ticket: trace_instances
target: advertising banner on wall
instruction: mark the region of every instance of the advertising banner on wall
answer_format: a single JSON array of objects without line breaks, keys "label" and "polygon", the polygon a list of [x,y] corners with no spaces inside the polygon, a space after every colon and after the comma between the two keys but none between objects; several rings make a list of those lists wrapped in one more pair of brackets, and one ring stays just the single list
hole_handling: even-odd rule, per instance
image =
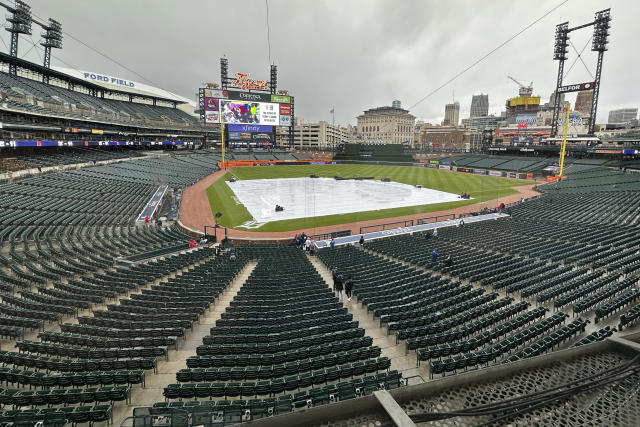
[{"label": "advertising banner on wall", "polygon": [[484,170],[474,169],[473,172],[474,174],[485,175],[486,175],[486,171]]},{"label": "advertising banner on wall", "polygon": [[275,103],[279,103],[290,104],[291,102],[291,97],[287,95],[271,95],[270,102]]},{"label": "advertising banner on wall", "polygon": [[531,137],[512,137],[511,136],[510,141],[512,144],[517,143],[529,143],[529,144],[533,143],[533,138]]},{"label": "advertising banner on wall", "polygon": [[490,171],[489,170],[488,175],[493,176],[499,176],[499,177],[503,176],[503,173],[499,171]]},{"label": "advertising banner on wall", "polygon": [[239,91],[233,90],[228,90],[227,95],[228,99],[232,100],[250,102],[271,102],[271,94]]},{"label": "advertising banner on wall", "polygon": [[228,129],[231,132],[265,132],[269,133],[273,131],[272,126],[264,125],[260,125],[238,124],[229,124]]},{"label": "advertising banner on wall", "polygon": [[279,114],[282,115],[291,115],[291,105],[289,104],[279,104]]},{"label": "advertising banner on wall", "polygon": [[220,89],[215,89],[205,88],[204,90],[204,94],[205,98],[227,98],[227,91],[224,91]]},{"label": "advertising banner on wall", "polygon": [[269,125],[280,126],[278,104],[257,102],[242,102],[230,100],[221,100],[220,107],[224,123],[233,124],[246,124]]},{"label": "advertising banner on wall", "polygon": [[231,140],[233,141],[229,141],[229,146],[232,147],[271,147],[273,146],[273,142],[263,141],[241,140]]},{"label": "advertising banner on wall", "polygon": [[205,97],[204,101],[205,119],[205,123],[220,123],[220,118],[219,99],[213,98]]},{"label": "advertising banner on wall", "polygon": [[509,178],[517,178],[517,174],[512,172],[509,172],[508,175]]},{"label": "advertising banner on wall", "polygon": [[289,115],[280,115],[280,116],[279,120],[280,126],[291,126],[291,116]]},{"label": "advertising banner on wall", "polygon": [[255,133],[257,134],[252,134],[252,140],[255,141],[259,141],[268,142],[272,141],[272,134],[268,133]]},{"label": "advertising banner on wall", "polygon": [[452,168],[448,165],[439,165],[439,169],[444,170],[449,170]]}]

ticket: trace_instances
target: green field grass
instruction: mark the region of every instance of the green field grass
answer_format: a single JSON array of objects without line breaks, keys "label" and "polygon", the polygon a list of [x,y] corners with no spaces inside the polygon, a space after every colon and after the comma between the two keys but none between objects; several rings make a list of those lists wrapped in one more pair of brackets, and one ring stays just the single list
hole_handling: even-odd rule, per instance
[{"label": "green field grass", "polygon": [[297,166],[250,167],[235,168],[213,184],[206,191],[213,212],[223,212],[218,224],[228,227],[242,229],[240,225],[253,219],[251,215],[243,205],[236,202],[233,192],[226,183],[231,174],[241,180],[279,178],[307,177],[313,173],[323,177],[333,177],[337,175],[343,177],[372,176],[377,179],[388,178],[393,181],[412,185],[419,184],[425,187],[457,194],[468,192],[474,199],[443,203],[334,215],[304,218],[271,222],[250,230],[267,232],[297,230],[346,223],[445,210],[498,198],[516,193],[512,187],[526,185],[528,181],[451,172],[434,169],[413,167],[362,165],[303,165]]}]

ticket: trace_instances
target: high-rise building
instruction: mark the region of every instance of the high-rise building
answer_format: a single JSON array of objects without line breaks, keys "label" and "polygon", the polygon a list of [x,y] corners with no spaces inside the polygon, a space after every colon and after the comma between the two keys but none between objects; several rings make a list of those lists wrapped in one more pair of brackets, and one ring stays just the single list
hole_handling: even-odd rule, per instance
[{"label": "high-rise building", "polygon": [[578,92],[574,109],[576,111],[589,116],[591,112],[591,106],[593,98],[593,90]]},{"label": "high-rise building", "polygon": [[612,110],[609,112],[608,123],[627,123],[631,121],[636,119],[638,112],[638,108],[624,108],[622,109]]},{"label": "high-rise building", "polygon": [[470,117],[484,117],[488,115],[489,103],[488,98],[488,94],[482,94],[478,95],[473,95],[472,98],[470,110]]},{"label": "high-rise building", "polygon": [[[361,115],[357,117],[357,122],[358,134],[363,137],[361,142],[383,144],[391,144],[412,143],[414,138],[415,117],[406,110],[399,107],[389,106],[368,109]],[[394,101],[394,105],[400,105],[400,101]]]},{"label": "high-rise building", "polygon": [[459,123],[459,116],[460,104],[457,102],[453,102],[455,103],[445,105],[445,115],[443,125],[447,125],[457,127]]},{"label": "high-rise building", "polygon": [[[550,95],[549,106],[551,108],[555,105],[555,101],[556,93],[555,91]],[[558,96],[560,96],[560,102],[561,104],[564,103],[565,99],[565,95],[566,94],[562,93]]]}]

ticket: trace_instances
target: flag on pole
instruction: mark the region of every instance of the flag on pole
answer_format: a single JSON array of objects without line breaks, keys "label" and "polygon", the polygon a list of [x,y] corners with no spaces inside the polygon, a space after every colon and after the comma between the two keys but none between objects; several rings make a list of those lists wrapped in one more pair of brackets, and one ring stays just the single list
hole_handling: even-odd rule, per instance
[{"label": "flag on pole", "polygon": [[334,114],[334,109],[333,107],[330,111],[330,114]]}]

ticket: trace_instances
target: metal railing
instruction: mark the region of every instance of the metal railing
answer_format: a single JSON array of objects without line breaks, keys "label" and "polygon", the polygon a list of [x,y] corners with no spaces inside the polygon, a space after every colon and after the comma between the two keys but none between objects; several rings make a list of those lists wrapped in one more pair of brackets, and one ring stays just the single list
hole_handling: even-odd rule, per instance
[{"label": "metal railing", "polygon": [[419,225],[438,222],[440,221],[449,220],[455,219],[455,213],[450,213],[452,214],[447,214],[428,217],[422,218],[417,219],[417,225]]},{"label": "metal railing", "polygon": [[386,223],[360,227],[360,234],[363,234],[367,229],[367,232],[374,231],[382,231],[391,228],[395,228],[413,226],[415,221],[411,220],[405,220],[403,221],[398,221]]}]

